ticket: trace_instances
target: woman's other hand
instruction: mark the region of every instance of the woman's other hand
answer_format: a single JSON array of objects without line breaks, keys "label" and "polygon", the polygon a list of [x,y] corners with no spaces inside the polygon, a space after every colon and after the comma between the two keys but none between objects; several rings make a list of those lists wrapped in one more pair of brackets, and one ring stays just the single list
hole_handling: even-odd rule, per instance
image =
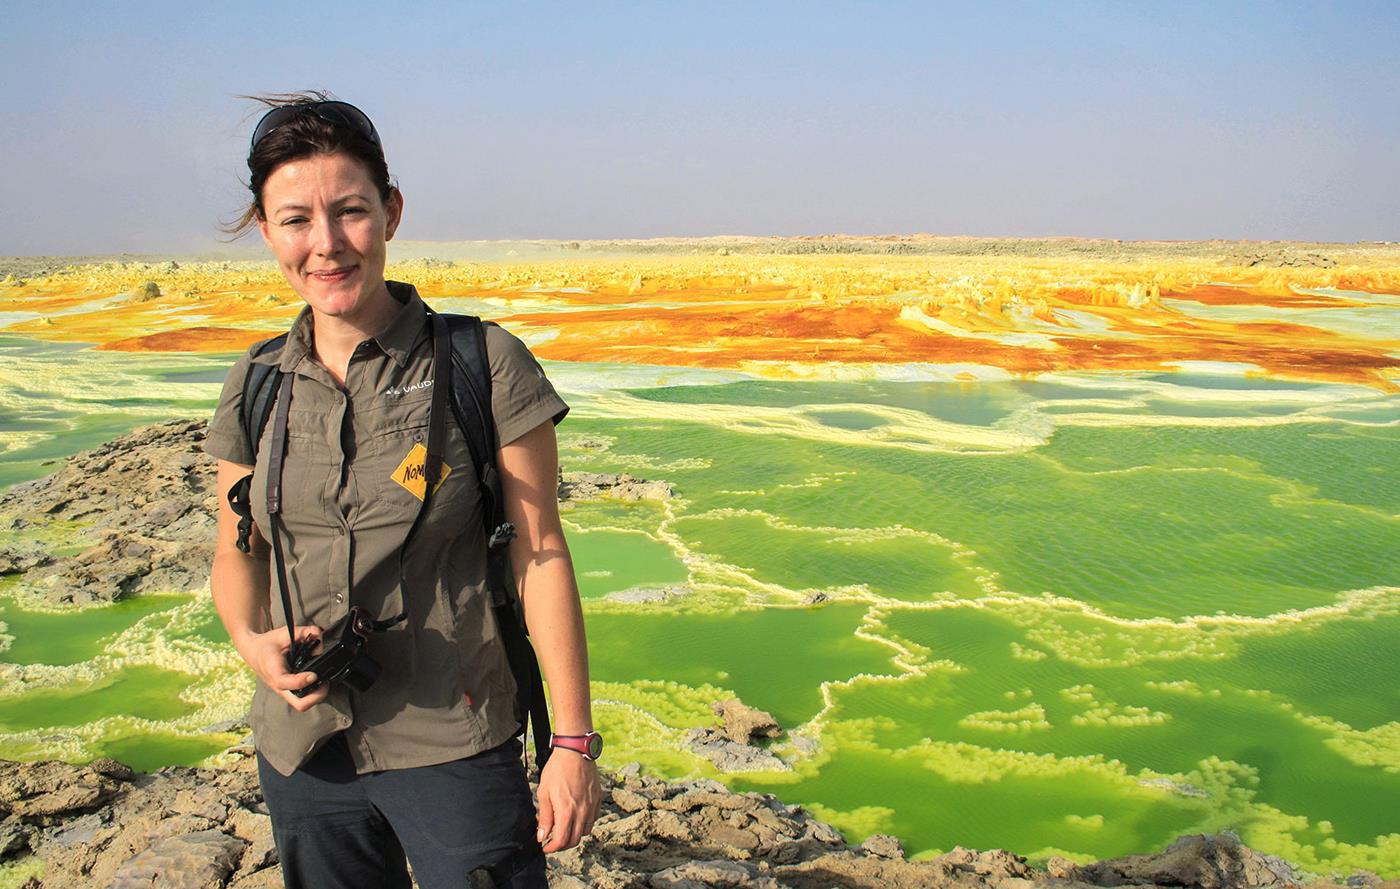
[{"label": "woman's other hand", "polygon": [[[236,642],[236,648],[245,661],[263,683],[275,692],[297,711],[305,711],[326,699],[330,687],[325,684],[301,697],[291,694],[292,690],[303,688],[316,681],[316,674],[312,672],[290,673],[287,668],[286,654],[290,646],[288,634],[285,627],[261,633],[248,633]],[[295,629],[298,642],[320,640],[321,630],[314,626],[300,626]]]},{"label": "woman's other hand", "polygon": [[573,751],[560,749],[550,755],[541,774],[538,787],[538,838],[547,854],[573,847],[590,832],[598,813],[601,800],[601,790],[596,764]]}]

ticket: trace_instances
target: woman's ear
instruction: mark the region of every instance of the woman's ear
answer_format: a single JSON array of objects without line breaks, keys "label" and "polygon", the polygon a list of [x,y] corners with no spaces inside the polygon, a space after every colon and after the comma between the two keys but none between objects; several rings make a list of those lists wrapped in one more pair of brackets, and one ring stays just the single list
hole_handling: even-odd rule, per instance
[{"label": "woman's ear", "polygon": [[391,192],[385,203],[387,221],[386,222],[385,241],[392,240],[402,217],[403,207],[403,197],[401,191],[396,187],[392,187]]}]

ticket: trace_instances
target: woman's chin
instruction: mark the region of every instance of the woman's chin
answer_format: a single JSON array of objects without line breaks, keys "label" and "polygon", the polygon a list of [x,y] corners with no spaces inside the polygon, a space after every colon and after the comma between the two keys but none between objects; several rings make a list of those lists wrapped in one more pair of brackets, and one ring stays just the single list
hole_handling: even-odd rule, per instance
[{"label": "woman's chin", "polygon": [[362,289],[357,275],[352,279],[332,282],[306,281],[299,295],[316,311],[321,314],[331,316],[353,315],[363,308],[367,298]]},{"label": "woman's chin", "polygon": [[311,308],[314,314],[323,318],[334,318],[363,330],[375,329],[383,325],[397,307],[382,282],[378,287],[366,291],[359,288],[311,288],[301,293],[302,298]]}]

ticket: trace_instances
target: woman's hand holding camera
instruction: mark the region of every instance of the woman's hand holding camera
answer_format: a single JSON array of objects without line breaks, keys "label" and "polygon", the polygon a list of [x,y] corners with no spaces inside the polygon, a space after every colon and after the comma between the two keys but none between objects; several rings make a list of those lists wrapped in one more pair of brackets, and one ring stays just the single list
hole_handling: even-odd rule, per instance
[{"label": "woman's hand holding camera", "polygon": [[[326,699],[330,686],[325,683],[301,697],[293,695],[290,691],[311,685],[318,680],[314,672],[290,673],[286,662],[290,644],[286,628],[282,627],[265,632],[250,632],[234,642],[239,653],[261,681],[297,711],[305,711]],[[322,630],[314,626],[300,626],[295,629],[297,643],[314,643],[320,639]]]}]

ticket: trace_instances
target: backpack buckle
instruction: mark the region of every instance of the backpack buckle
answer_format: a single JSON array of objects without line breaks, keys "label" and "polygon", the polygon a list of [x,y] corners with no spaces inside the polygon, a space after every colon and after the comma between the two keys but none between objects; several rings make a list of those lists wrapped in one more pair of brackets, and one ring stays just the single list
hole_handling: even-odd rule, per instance
[{"label": "backpack buckle", "polygon": [[498,526],[491,534],[488,540],[488,547],[494,549],[507,544],[517,536],[514,525],[507,521]]},{"label": "backpack buckle", "polygon": [[251,534],[254,522],[252,512],[250,494],[252,475],[250,474],[237,481],[227,492],[227,499],[232,511],[239,517],[236,546],[242,553],[251,554]]}]

